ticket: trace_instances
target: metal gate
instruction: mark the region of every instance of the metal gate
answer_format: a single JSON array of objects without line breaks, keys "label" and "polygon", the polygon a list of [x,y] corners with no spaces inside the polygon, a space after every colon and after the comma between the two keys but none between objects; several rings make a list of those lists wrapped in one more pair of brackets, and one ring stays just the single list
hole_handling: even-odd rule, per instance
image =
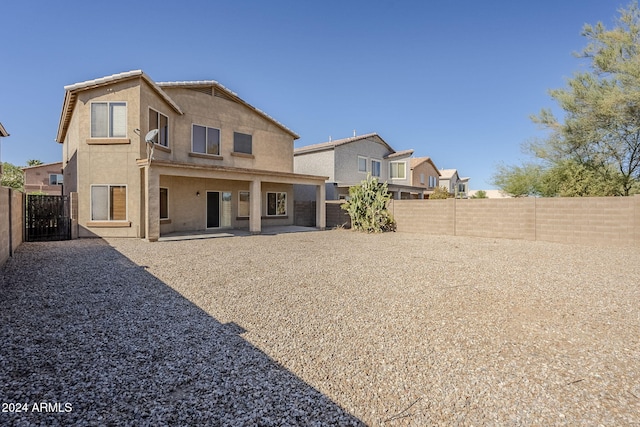
[{"label": "metal gate", "polygon": [[26,202],[25,217],[25,240],[29,242],[38,241],[46,241],[67,240],[71,240],[71,219],[69,213],[69,200],[68,196],[37,195],[27,195]]}]

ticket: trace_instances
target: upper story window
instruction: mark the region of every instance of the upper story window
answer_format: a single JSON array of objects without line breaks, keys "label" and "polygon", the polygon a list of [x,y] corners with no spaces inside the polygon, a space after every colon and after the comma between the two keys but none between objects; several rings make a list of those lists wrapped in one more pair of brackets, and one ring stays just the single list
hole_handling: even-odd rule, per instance
[{"label": "upper story window", "polygon": [[434,188],[438,186],[437,179],[437,177],[433,176],[429,176],[429,182],[428,186]]},{"label": "upper story window", "polygon": [[425,183],[425,177],[424,173],[420,173],[420,184],[424,185]]},{"label": "upper story window", "polygon": [[127,107],[126,102],[93,102],[91,105],[91,138],[126,138],[127,113]]},{"label": "upper story window", "polygon": [[406,163],[404,162],[390,162],[390,173],[389,175],[391,179],[406,179]]},{"label": "upper story window", "polygon": [[49,177],[49,185],[63,185],[63,175],[61,174],[50,174]]},{"label": "upper story window", "polygon": [[168,147],[169,142],[168,117],[150,108],[149,111],[149,130],[158,129],[158,134],[157,138],[156,143],[165,147]]},{"label": "upper story window", "polygon": [[234,144],[233,151],[237,153],[253,154],[252,151],[252,135],[245,134],[236,132],[234,132]]},{"label": "upper story window", "polygon": [[367,172],[367,159],[366,157],[358,156],[358,171],[361,172]]},{"label": "upper story window", "polygon": [[381,162],[377,160],[371,160],[371,175],[374,177],[380,177],[381,169]]},{"label": "upper story window", "polygon": [[215,128],[211,128],[194,124],[192,127],[192,152],[197,153],[216,155],[220,155],[220,130]]}]

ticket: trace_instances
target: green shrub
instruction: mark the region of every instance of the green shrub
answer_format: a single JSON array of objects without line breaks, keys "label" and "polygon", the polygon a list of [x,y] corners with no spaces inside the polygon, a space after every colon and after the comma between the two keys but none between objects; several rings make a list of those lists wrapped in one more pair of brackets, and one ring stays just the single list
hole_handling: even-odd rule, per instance
[{"label": "green shrub", "polygon": [[429,200],[436,199],[443,199],[452,198],[453,196],[443,187],[436,187],[433,192],[433,193],[429,195]]},{"label": "green shrub", "polygon": [[376,232],[395,231],[395,222],[392,216],[387,209],[387,204],[391,197],[388,191],[386,183],[379,183],[377,178],[373,178],[369,175],[366,180],[362,181],[360,185],[349,187],[349,200],[340,206],[350,215],[352,229],[369,232]]}]

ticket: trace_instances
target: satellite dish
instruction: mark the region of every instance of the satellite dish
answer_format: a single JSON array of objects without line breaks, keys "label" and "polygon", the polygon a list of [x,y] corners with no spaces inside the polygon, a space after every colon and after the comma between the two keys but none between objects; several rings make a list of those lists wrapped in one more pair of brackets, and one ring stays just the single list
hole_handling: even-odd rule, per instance
[{"label": "satellite dish", "polygon": [[159,130],[157,129],[153,129],[148,132],[145,137],[145,141],[148,143],[153,143],[159,132]]}]

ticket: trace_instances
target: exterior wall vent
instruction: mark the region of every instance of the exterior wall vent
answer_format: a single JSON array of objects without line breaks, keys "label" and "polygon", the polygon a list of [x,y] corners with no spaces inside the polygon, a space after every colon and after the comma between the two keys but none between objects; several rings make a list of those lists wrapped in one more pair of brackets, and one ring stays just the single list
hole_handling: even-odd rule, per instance
[{"label": "exterior wall vent", "polygon": [[194,87],[188,88],[191,90],[209,95],[211,96],[213,93],[213,88],[210,86],[206,87],[198,86],[199,87]]}]

